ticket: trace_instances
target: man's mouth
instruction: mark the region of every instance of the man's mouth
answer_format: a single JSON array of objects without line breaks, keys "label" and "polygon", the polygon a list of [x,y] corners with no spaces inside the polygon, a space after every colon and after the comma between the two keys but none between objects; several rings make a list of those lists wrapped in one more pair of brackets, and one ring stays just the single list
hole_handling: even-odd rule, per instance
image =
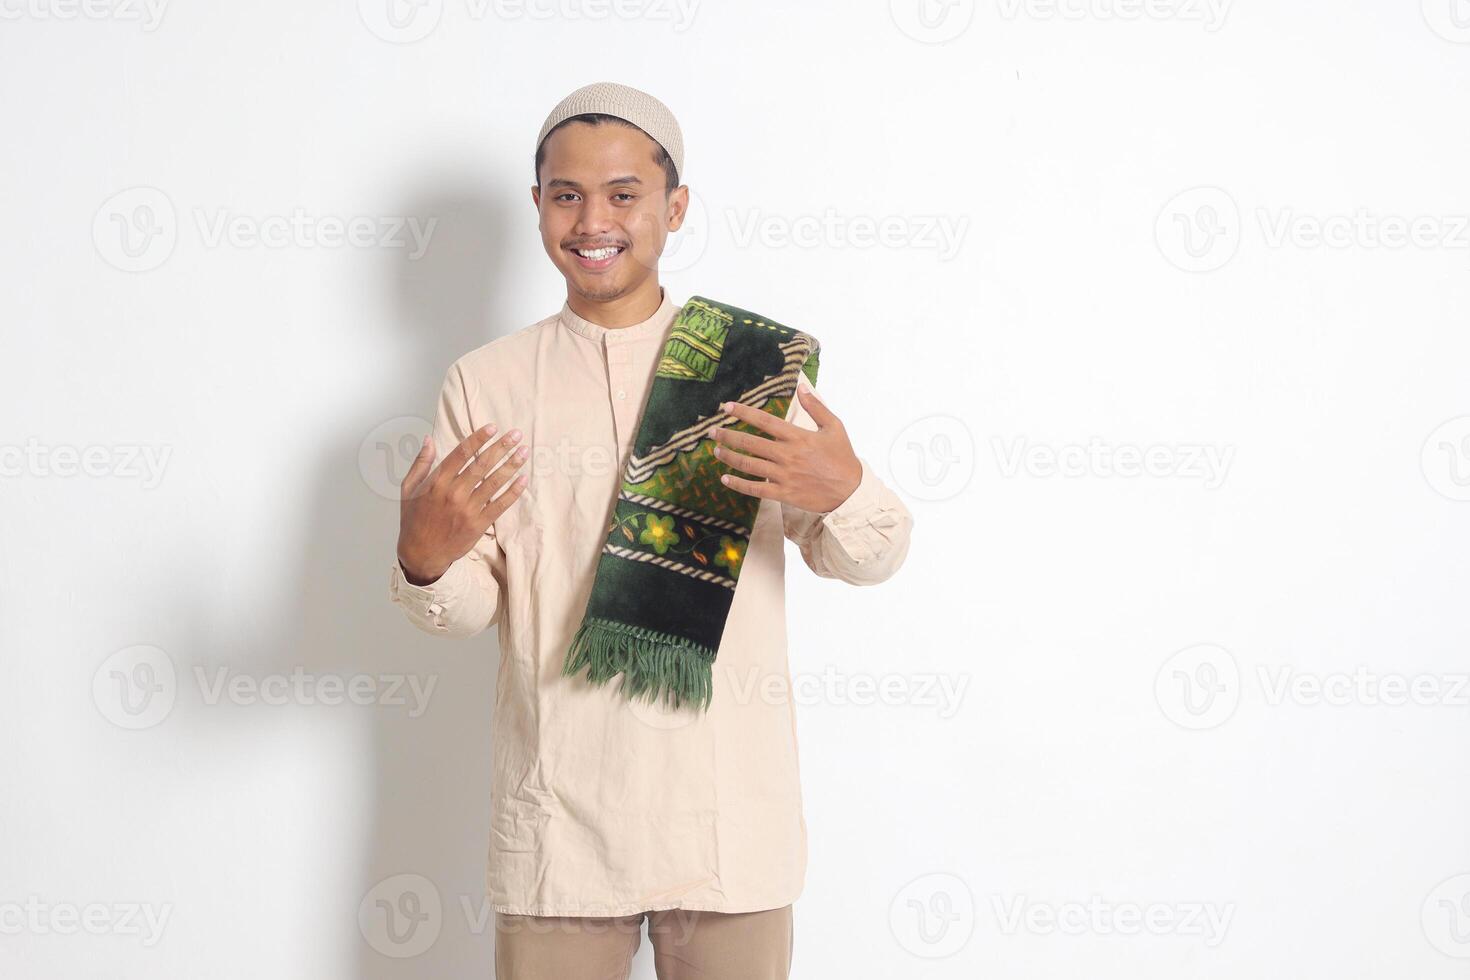
[{"label": "man's mouth", "polygon": [[625,249],[625,246],[613,245],[591,248],[572,248],[568,249],[577,259],[579,265],[587,269],[602,269],[610,266]]}]

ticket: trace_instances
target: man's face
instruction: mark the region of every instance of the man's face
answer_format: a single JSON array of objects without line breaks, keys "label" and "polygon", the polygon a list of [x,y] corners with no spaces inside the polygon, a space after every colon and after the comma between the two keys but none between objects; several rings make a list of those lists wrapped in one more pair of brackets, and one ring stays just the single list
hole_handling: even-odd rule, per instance
[{"label": "man's face", "polygon": [[668,234],[682,225],[687,207],[687,187],[681,187],[666,195],[663,169],[653,161],[657,144],[638,128],[616,124],[593,125],[577,122],[562,127],[545,140],[539,187],[532,190],[545,249],[573,290],[589,301],[605,302],[628,294],[654,275]]}]

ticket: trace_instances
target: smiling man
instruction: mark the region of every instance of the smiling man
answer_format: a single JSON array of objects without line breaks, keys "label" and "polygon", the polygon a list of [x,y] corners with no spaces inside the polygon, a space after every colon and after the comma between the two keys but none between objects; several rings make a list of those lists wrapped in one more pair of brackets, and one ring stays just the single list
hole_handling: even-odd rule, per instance
[{"label": "smiling man", "polygon": [[431,633],[470,637],[496,624],[502,653],[496,695],[487,890],[495,913],[498,980],[626,978],[645,918],[660,980],[787,978],[794,946],[792,904],[803,889],[807,852],[785,627],[785,539],[791,539],[814,574],[856,585],[875,585],[893,575],[907,555],[912,518],[906,507],[853,450],[841,420],[815,396],[816,338],[744,310],[697,296],[677,306],[659,283],[658,262],[668,236],[682,226],[688,204],[681,130],[664,104],[628,86],[600,83],[577,90],[551,111],[537,138],[533,197],[545,250],[567,282],[560,312],[463,355],[445,374],[433,430],[403,481],[400,532],[389,592],[414,624]]}]

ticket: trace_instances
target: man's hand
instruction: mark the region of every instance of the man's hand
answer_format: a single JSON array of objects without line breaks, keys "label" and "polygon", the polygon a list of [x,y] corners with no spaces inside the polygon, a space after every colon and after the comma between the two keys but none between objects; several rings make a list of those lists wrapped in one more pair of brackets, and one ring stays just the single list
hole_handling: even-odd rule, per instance
[{"label": "man's hand", "polygon": [[769,434],[770,438],[720,427],[713,429],[710,435],[720,444],[713,449],[716,457],[730,467],[765,479],[761,482],[726,474],[721,479],[727,486],[753,496],[783,501],[808,512],[826,514],[847,499],[861,482],[862,465],[852,449],[842,423],[809,388],[799,384],[797,396],[818,427],[815,431],[800,427],[761,409],[731,401],[721,406],[723,410]]},{"label": "man's hand", "polygon": [[434,455],[433,441],[428,437],[402,482],[400,532],[396,555],[410,583],[422,586],[438,580],[453,562],[470,551],[490,525],[515,502],[529,478],[523,473],[502,495],[493,497],[513,477],[528,455],[527,446],[511,451],[520,438],[520,430],[513,430],[496,445],[482,451],[497,428],[491,423],[471,433],[430,473]]}]

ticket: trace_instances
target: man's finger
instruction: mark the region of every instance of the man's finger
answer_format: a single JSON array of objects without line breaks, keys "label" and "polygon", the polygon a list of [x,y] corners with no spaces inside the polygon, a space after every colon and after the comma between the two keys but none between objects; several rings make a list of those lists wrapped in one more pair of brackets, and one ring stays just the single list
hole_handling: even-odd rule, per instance
[{"label": "man's finger", "polygon": [[721,445],[765,459],[779,460],[780,456],[777,440],[752,433],[742,432],[726,427],[711,430],[720,434],[710,436],[717,446]]},{"label": "man's finger", "polygon": [[780,491],[776,484],[765,481],[752,481],[729,474],[724,474],[721,478],[723,484],[742,493],[761,498],[780,499]]},{"label": "man's finger", "polygon": [[488,445],[465,468],[459,479],[467,484],[466,493],[479,482],[514,449],[517,443],[515,437],[508,433],[495,446]]},{"label": "man's finger", "polygon": [[[497,497],[489,500],[480,512],[480,526],[482,531],[487,528],[502,514],[511,507],[521,495],[528,483],[528,474],[522,473],[511,482],[509,487]],[[510,467],[505,467],[504,470],[509,471]]]},{"label": "man's finger", "polygon": [[496,447],[486,451],[485,455],[499,454],[499,458],[485,468],[480,484],[472,491],[469,497],[472,506],[483,506],[495,492],[516,476],[521,470],[525,460],[516,458],[515,452],[500,454],[500,447]]},{"label": "man's finger", "polygon": [[431,470],[434,453],[434,447],[431,435],[426,435],[419,451],[412,463],[401,484],[401,497],[406,498],[413,496],[418,487]]},{"label": "man's finger", "polygon": [[840,420],[826,405],[817,393],[815,388],[804,383],[798,386],[798,396],[802,404],[817,425],[819,430],[834,424],[840,424]]},{"label": "man's finger", "polygon": [[759,408],[736,401],[722,403],[721,410],[766,432],[770,433],[777,438],[787,438],[795,434],[797,427],[772,413]]},{"label": "man's finger", "polygon": [[[772,461],[755,456],[737,452],[727,446],[716,446],[714,452],[717,459],[729,467],[760,477],[768,478],[778,473],[780,468]],[[770,443],[771,440],[759,439],[760,442]]]},{"label": "man's finger", "polygon": [[448,476],[441,476],[440,479],[454,479],[465,465],[478,451],[482,446],[492,438],[496,427],[492,422],[473,431],[450,453],[445,457],[439,468],[441,473]]}]

